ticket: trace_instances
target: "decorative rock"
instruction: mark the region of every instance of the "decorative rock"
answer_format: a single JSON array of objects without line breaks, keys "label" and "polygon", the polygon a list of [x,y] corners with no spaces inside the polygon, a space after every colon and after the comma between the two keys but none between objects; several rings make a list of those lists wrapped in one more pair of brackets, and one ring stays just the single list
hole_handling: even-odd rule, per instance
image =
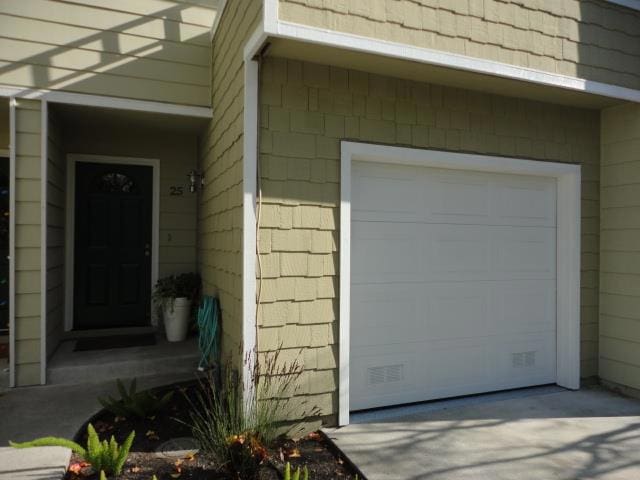
[{"label": "decorative rock", "polygon": [[196,454],[199,450],[198,445],[195,439],[191,437],[179,437],[167,441],[158,446],[155,452],[157,457],[176,458],[180,458]]}]

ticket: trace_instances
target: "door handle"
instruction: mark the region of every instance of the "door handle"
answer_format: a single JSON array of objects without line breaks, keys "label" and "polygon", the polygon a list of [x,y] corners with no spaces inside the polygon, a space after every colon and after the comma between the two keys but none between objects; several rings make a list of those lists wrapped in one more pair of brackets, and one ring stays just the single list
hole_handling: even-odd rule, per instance
[{"label": "door handle", "polygon": [[144,253],[145,257],[149,257],[150,255],[150,244],[148,243],[146,243],[144,249]]}]

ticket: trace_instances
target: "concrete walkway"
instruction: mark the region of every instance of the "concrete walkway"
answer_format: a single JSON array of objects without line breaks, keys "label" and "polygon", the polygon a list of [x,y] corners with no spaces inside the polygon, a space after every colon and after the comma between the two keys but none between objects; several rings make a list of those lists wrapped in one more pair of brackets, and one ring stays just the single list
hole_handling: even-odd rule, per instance
[{"label": "concrete walkway", "polygon": [[[0,397],[0,480],[59,480],[65,472],[71,454],[68,449],[51,447],[20,450],[7,447],[9,440],[24,441],[43,436],[59,436],[71,439],[83,423],[101,408],[97,397],[115,393],[115,386],[113,381],[81,385],[63,385],[14,389],[1,392]],[[195,377],[182,375],[144,377],[138,378],[138,388],[143,389],[189,379]]]},{"label": "concrete walkway", "polygon": [[326,432],[350,459],[359,467],[369,480],[411,480],[415,479],[452,480],[470,479],[477,480],[565,480],[588,479],[625,480],[640,479],[640,401],[625,398],[595,387],[573,392],[546,387],[542,389],[511,393],[511,399],[502,395],[477,397],[465,400],[436,402],[410,407],[403,413],[402,409],[373,412],[353,416],[356,422],[346,427]]}]

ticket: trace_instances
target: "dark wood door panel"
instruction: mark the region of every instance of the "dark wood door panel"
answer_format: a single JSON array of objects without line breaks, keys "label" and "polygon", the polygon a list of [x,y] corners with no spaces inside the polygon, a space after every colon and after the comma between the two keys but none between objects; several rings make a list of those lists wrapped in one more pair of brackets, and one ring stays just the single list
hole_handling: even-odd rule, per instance
[{"label": "dark wood door panel", "polygon": [[85,329],[148,325],[150,320],[151,266],[150,256],[152,204],[152,167],[140,166],[78,162],[76,166],[76,196],[74,292],[74,328]]}]

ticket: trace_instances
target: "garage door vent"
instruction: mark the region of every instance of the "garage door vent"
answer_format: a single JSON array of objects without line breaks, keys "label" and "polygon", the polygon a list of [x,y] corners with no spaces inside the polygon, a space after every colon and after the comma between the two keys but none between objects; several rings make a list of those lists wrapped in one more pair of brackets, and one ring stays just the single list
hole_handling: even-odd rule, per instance
[{"label": "garage door vent", "polygon": [[529,352],[512,353],[512,364],[514,368],[522,368],[531,367],[535,365],[536,361],[536,351],[527,351]]},{"label": "garage door vent", "polygon": [[400,364],[396,365],[392,365],[367,368],[368,378],[368,385],[375,385],[385,383],[402,381],[404,378],[404,365]]}]

